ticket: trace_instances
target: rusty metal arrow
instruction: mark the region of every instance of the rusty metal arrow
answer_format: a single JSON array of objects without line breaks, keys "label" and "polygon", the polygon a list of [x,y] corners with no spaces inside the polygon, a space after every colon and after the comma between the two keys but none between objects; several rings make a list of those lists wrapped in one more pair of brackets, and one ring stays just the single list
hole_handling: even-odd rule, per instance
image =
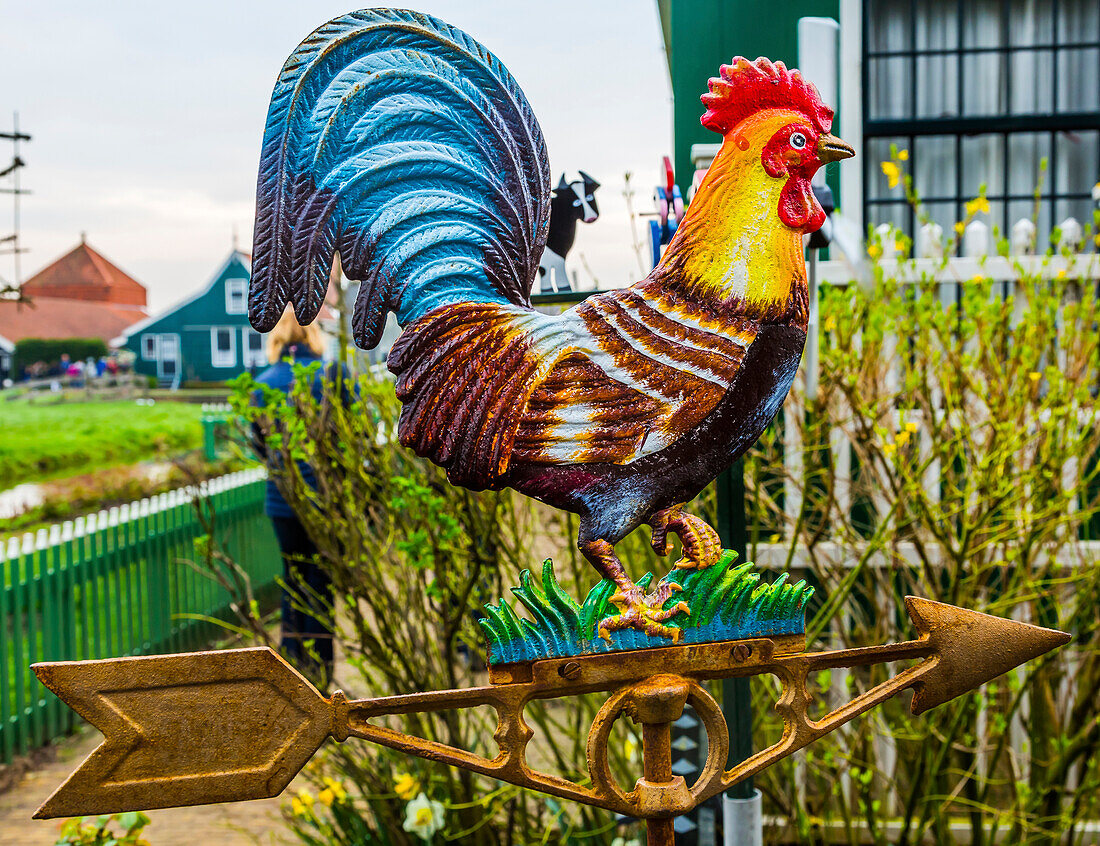
[{"label": "rusty metal arrow", "polygon": [[[763,638],[564,658],[493,668],[490,686],[349,701],[339,692],[327,699],[273,651],[266,648],[33,665],[40,681],[104,734],[105,740],[35,813],[36,818],[87,815],[277,796],[329,735],[340,741],[352,736],[554,795],[651,820],[674,816],[795,751],[909,687],[916,690],[911,709],[920,714],[1070,640],[1067,634],[908,596],[906,606],[920,638],[903,643],[806,654],[802,637]],[[628,793],[613,782],[607,763],[606,747],[612,724],[625,713],[644,721],[644,739],[664,749],[668,726],[689,699],[701,717],[709,737],[708,764],[696,785],[656,781],[647,757],[647,775]],[[526,747],[532,736],[522,716],[530,701],[600,691],[614,691],[592,724],[588,744],[589,786],[535,770],[526,763]],[[774,673],[784,688],[776,709],[786,724],[782,740],[726,772],[721,768],[728,751],[728,729],[715,702],[699,681]],[[374,717],[464,708],[490,704],[498,712],[497,754],[493,759],[370,723]],[[808,718],[807,674],[823,669],[906,660],[919,662],[816,722]]]}]

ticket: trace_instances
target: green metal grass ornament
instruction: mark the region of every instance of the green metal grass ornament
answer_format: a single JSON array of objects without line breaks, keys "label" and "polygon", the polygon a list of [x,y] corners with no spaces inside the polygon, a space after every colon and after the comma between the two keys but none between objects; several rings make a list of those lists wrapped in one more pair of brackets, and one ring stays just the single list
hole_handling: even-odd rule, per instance
[{"label": "green metal grass ornament", "polygon": [[[38,816],[93,814],[278,795],[324,740],[356,737],[532,789],[648,820],[650,844],[673,843],[672,819],[908,688],[915,713],[940,704],[1068,640],[1056,632],[911,597],[906,601],[916,640],[861,649],[806,653],[804,609],[812,589],[781,576],[769,585],[722,549],[714,529],[682,507],[752,445],[774,417],[792,385],[806,339],[808,307],[803,241],[825,218],[809,184],[819,167],[854,153],[830,132],[832,117],[813,85],[778,61],[735,59],[710,81],[702,123],[722,136],[722,147],[661,260],[647,278],[626,289],[598,293],[558,316],[535,312],[528,299],[548,232],[550,169],[540,127],[516,82],[497,58],[462,31],[423,14],[381,8],[332,19],[305,39],[281,70],[270,103],[260,160],[250,316],[256,330],[269,330],[290,303],[303,323],[319,314],[336,252],[348,277],[362,281],[352,320],[357,343],[374,346],[391,311],[404,329],[387,358],[402,405],[400,443],[447,469],[451,482],[477,490],[509,487],[580,516],[579,547],[601,578],[581,603],[561,590],[550,562],[514,589],[515,600],[488,606],[481,624],[488,640],[489,682],[482,687],[349,701],[340,692],[325,698],[270,649],[36,665],[40,680],[105,734],[105,741],[39,810]],[[524,709],[531,701],[603,691],[609,695],[587,735],[588,783],[578,783],[530,766]],[[766,673],[776,676],[784,692],[775,706],[786,727],[781,741],[728,769],[729,730],[706,682]],[[377,717],[484,705],[497,710],[496,757],[490,758],[390,729]],[[808,717],[807,675],[824,669],[906,660],[914,663],[894,677],[816,721]],[[669,553],[669,533],[679,536],[684,556],[667,575],[631,580],[614,545],[644,523],[659,554]],[[694,785],[671,772],[670,725],[691,703],[708,733],[707,761]],[[612,726],[625,714],[643,727],[643,774],[630,789],[614,782],[606,754]]]}]

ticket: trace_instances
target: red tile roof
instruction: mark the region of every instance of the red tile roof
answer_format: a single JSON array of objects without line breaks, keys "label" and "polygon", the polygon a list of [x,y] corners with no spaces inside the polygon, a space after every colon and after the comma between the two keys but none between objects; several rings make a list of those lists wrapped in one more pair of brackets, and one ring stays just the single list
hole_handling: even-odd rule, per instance
[{"label": "red tile roof", "polygon": [[14,343],[25,338],[99,338],[109,342],[122,333],[125,328],[145,318],[147,312],[142,306],[38,296],[30,303],[19,303],[0,300],[0,337]]},{"label": "red tile roof", "polygon": [[36,299],[57,298],[143,306],[147,305],[146,288],[83,241],[78,246],[39,272],[24,283],[23,290],[25,294]]}]

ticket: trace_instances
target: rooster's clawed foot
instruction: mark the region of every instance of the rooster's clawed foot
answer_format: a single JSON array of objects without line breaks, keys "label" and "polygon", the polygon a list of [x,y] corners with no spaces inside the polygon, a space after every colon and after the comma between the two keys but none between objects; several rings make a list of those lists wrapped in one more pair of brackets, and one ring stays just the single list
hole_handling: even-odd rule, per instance
[{"label": "rooster's clawed foot", "polygon": [[652,636],[671,638],[675,644],[683,634],[679,628],[663,625],[667,621],[681,612],[689,613],[689,606],[681,601],[669,609],[662,608],[667,600],[682,589],[680,585],[664,581],[648,595],[635,583],[626,588],[620,587],[609,599],[619,610],[620,615],[607,617],[598,624],[599,636],[610,643],[610,632],[632,628]]},{"label": "rooster's clawed foot", "polygon": [[680,538],[683,550],[683,556],[674,566],[678,569],[701,569],[712,566],[720,559],[722,551],[721,541],[714,529],[702,519],[682,511],[682,506],[675,506],[654,513],[648,522],[652,530],[651,545],[659,555],[668,555],[668,534],[670,530]]}]

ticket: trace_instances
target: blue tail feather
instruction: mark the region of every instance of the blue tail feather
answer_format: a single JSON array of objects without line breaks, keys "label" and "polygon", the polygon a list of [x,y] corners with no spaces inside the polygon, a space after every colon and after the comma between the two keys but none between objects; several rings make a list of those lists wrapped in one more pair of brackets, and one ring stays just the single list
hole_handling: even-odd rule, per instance
[{"label": "blue tail feather", "polygon": [[441,306],[457,302],[492,302],[529,307],[529,292],[545,242],[549,213],[549,167],[542,133],[519,86],[497,58],[463,32],[426,15],[398,10],[366,10],[339,17],[311,34],[286,62],[272,94],[260,162],[250,316],[257,329],[270,330],[289,301],[302,322],[314,319],[324,299],[334,252],[339,250],[345,274],[362,282],[353,322],[357,341],[366,348],[378,343],[388,310],[404,325]]}]

